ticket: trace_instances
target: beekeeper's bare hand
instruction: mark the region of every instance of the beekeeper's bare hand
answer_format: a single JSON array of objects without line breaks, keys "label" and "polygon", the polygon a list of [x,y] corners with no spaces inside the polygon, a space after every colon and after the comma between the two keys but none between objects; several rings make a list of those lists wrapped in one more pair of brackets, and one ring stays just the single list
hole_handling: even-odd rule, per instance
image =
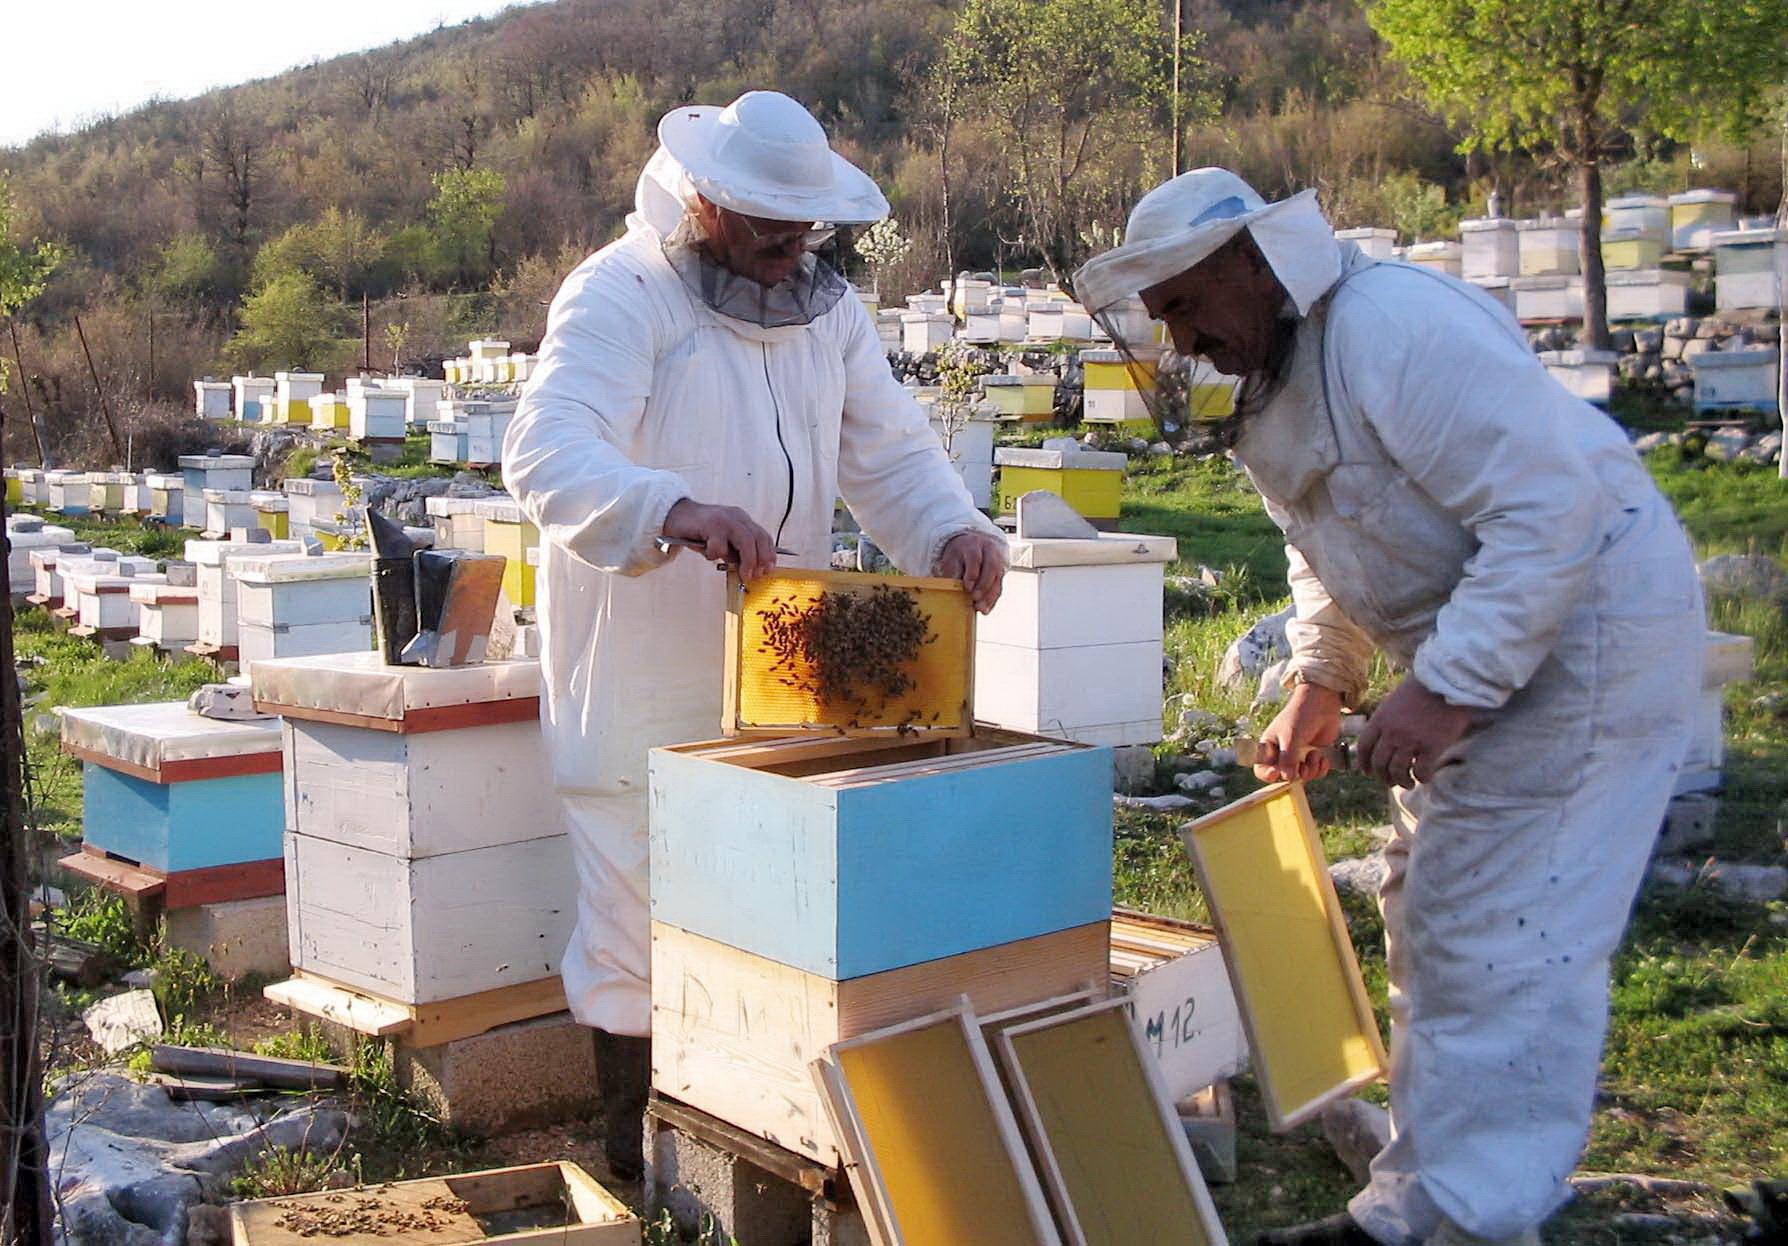
[{"label": "beekeeper's bare hand", "polygon": [[1431,778],[1449,750],[1458,742],[1472,722],[1473,710],[1451,705],[1413,678],[1406,678],[1370,718],[1358,744],[1362,769],[1394,786],[1408,787]]},{"label": "beekeeper's bare hand", "polygon": [[993,608],[1001,595],[1005,565],[1005,542],[989,534],[976,531],[965,531],[954,536],[945,544],[937,560],[936,573],[940,577],[960,580],[969,594],[976,610],[985,615]]},{"label": "beekeeper's bare hand", "polygon": [[735,507],[703,504],[685,497],[671,507],[665,518],[663,532],[666,537],[704,543],[703,553],[711,562],[735,564],[743,580],[749,582],[772,570],[776,564],[776,551],[774,539],[743,510]]},{"label": "beekeeper's bare hand", "polygon": [[1340,737],[1343,705],[1341,693],[1312,683],[1299,683],[1291,692],[1287,702],[1263,734],[1260,740],[1254,772],[1257,778],[1269,782],[1319,779],[1330,770],[1329,759],[1320,750],[1334,743]]}]

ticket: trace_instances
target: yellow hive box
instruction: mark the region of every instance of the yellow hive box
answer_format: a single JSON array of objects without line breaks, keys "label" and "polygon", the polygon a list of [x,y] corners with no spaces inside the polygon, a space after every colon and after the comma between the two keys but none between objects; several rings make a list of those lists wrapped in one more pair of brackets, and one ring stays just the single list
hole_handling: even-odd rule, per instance
[{"label": "yellow hive box", "polygon": [[6,503],[10,506],[15,506],[21,504],[23,500],[23,487],[22,480],[13,469],[7,469],[4,481]]},{"label": "yellow hive box", "polygon": [[325,431],[350,427],[350,411],[348,405],[335,394],[323,394],[309,399],[308,406],[310,414],[309,423],[312,430]]},{"label": "yellow hive box", "polygon": [[[775,571],[746,586],[735,575],[729,576],[725,702],[727,734],[775,734],[820,730],[841,735],[969,735],[972,725],[974,611],[960,581],[819,570]],[[913,594],[930,636],[906,671],[913,688],[872,707],[825,704],[801,682],[812,675],[810,669],[781,666],[768,644],[770,622],[780,610],[808,608],[828,592],[866,598],[881,590]]]},{"label": "yellow hive box", "polygon": [[1602,244],[1602,253],[1605,269],[1621,271],[1655,269],[1660,265],[1664,249],[1662,243],[1655,238],[1638,235],[1634,230],[1625,235],[1615,234],[1605,235]]},{"label": "yellow hive box", "polygon": [[1079,513],[1093,522],[1115,522],[1120,513],[1126,456],[1120,453],[1085,451],[1076,452],[1020,448],[1001,448],[995,452],[995,462],[1000,471],[999,507],[1002,513],[1015,512],[1017,498],[1030,491],[1043,490],[1059,494]]},{"label": "yellow hive box", "polygon": [[531,608],[535,603],[536,568],[528,563],[528,551],[538,548],[540,537],[538,528],[526,518],[517,503],[506,497],[478,500],[475,512],[483,520],[484,553],[503,555],[508,561],[504,572],[503,587],[511,605],[518,608]]},{"label": "yellow hive box", "polygon": [[289,525],[289,514],[284,508],[276,509],[256,504],[257,524],[270,533],[273,539],[278,540],[288,539],[290,534]]},{"label": "yellow hive box", "polygon": [[1156,382],[1157,360],[1141,358],[1127,360],[1121,351],[1113,349],[1083,350],[1080,356],[1084,370],[1084,384],[1086,389],[1123,390],[1135,391],[1153,388]]},{"label": "yellow hive box", "polygon": [[1001,419],[1040,423],[1049,421],[1054,415],[1055,378],[1050,375],[993,374],[980,377],[980,383],[987,400],[994,408]]}]

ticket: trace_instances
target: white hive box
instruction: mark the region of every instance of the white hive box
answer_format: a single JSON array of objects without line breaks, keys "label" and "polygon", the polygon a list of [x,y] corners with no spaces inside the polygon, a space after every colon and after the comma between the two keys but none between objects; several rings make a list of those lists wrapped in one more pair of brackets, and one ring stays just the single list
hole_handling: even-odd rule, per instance
[{"label": "white hive box", "polygon": [[21,501],[28,505],[43,505],[47,500],[47,486],[45,480],[46,472],[41,468],[21,467],[17,469],[21,493]]},{"label": "white hive box", "polygon": [[517,401],[461,401],[451,403],[454,416],[464,429],[464,462],[471,466],[492,467],[500,464],[504,437],[517,409]]},{"label": "white hive box", "polygon": [[1620,233],[1631,232],[1639,237],[1657,242],[1665,250],[1671,249],[1670,208],[1668,199],[1662,196],[1635,194],[1609,200],[1604,204],[1603,225],[1605,233]]},{"label": "white hive box", "polygon": [[463,464],[466,460],[466,435],[464,423],[454,420],[435,420],[426,425],[430,436],[430,462],[442,464]]},{"label": "white hive box", "polygon": [[1718,311],[1766,310],[1779,311],[1783,304],[1780,273],[1788,263],[1788,239],[1773,228],[1724,231],[1712,235],[1715,263],[1715,304]]},{"label": "white hive box", "polygon": [[402,1004],[428,1003],[555,977],[575,917],[577,874],[560,819],[539,726],[539,663],[519,660],[442,670],[384,666],[375,652],[258,662],[250,674],[257,707],[284,719],[287,826],[285,849],[291,960],[294,969]]},{"label": "white hive box", "polygon": [[1464,249],[1461,243],[1442,240],[1419,243],[1408,248],[1406,258],[1408,262],[1423,267],[1454,277],[1462,277]]},{"label": "white hive box", "polygon": [[502,367],[508,363],[511,345],[507,340],[482,339],[469,342],[471,382],[479,384],[494,384],[500,382]]},{"label": "white hive box", "polygon": [[327,480],[311,478],[289,478],[282,482],[281,489],[287,500],[288,537],[298,541],[313,534],[316,519],[334,520],[344,504],[341,486],[331,479]]},{"label": "white hive box", "polygon": [[89,472],[89,504],[91,510],[112,514],[128,513],[136,508],[137,493],[141,482],[140,474],[118,470]]},{"label": "white hive box", "polygon": [[1026,332],[1027,339],[1042,342],[1062,340],[1066,335],[1066,303],[1060,299],[1032,298],[1026,302],[1027,321]]},{"label": "white hive box", "polygon": [[1075,302],[1069,301],[1062,304],[1062,338],[1072,341],[1091,341],[1094,335],[1094,327],[1091,315],[1084,306]]},{"label": "white hive box", "polygon": [[303,543],[294,540],[248,543],[223,540],[188,540],[185,549],[185,558],[197,565],[196,577],[199,596],[199,636],[191,648],[194,653],[226,660],[235,658],[238,641],[238,608],[237,585],[233,572],[233,562],[239,557],[262,558],[280,554],[298,556],[303,554]]},{"label": "white hive box", "polygon": [[1662,241],[1641,231],[1629,229],[1603,231],[1601,247],[1605,271],[1609,273],[1659,268],[1666,248]]},{"label": "white hive box", "polygon": [[1558,351],[1540,352],[1538,356],[1549,375],[1575,396],[1592,403],[1604,406],[1611,400],[1614,373],[1620,357],[1616,352],[1588,349],[1574,349]]},{"label": "white hive box", "polygon": [[200,418],[210,420],[220,420],[232,418],[232,386],[230,382],[199,380],[194,382],[195,396],[195,413]]},{"label": "white hive box", "polygon": [[881,309],[875,315],[875,323],[878,339],[886,353],[893,353],[903,348],[903,338],[902,313],[897,309]]},{"label": "white hive box", "polygon": [[1562,275],[1519,276],[1510,282],[1516,319],[1524,322],[1546,320],[1582,320],[1584,312],[1584,288],[1582,278]]},{"label": "white hive box", "polygon": [[1521,277],[1574,275],[1580,272],[1580,227],[1568,219],[1544,218],[1519,221],[1517,225]]},{"label": "white hive box", "polygon": [[238,658],[246,671],[263,659],[363,652],[372,646],[371,554],[339,552],[315,557],[274,556],[266,558],[242,557],[234,561],[238,612]]},{"label": "white hive box", "polygon": [[1680,253],[1711,250],[1714,234],[1732,229],[1735,221],[1737,196],[1730,192],[1708,189],[1697,189],[1668,196],[1672,248]]},{"label": "white hive box", "polygon": [[1028,315],[1024,298],[1020,295],[1003,298],[999,306],[998,342],[1015,344],[1024,340],[1028,326]]},{"label": "white hive box", "polygon": [[1687,272],[1656,268],[1647,270],[1606,273],[1607,315],[1610,321],[1668,319],[1686,315],[1690,278]]},{"label": "white hive box", "polygon": [[1170,1098],[1177,1102],[1247,1068],[1249,1047],[1215,930],[1122,908],[1115,911],[1111,925],[1111,972],[1113,993],[1127,997],[1146,1049],[1155,1056]]},{"label": "white hive box", "polygon": [[271,422],[273,418],[276,383],[274,379],[247,375],[232,378],[235,418],[244,423],[262,423]]},{"label": "white hive box", "polygon": [[443,381],[417,377],[399,377],[391,384],[405,393],[408,399],[406,407],[406,424],[411,427],[422,427],[434,419],[445,388]]},{"label": "white hive box", "polygon": [[15,576],[9,590],[15,595],[27,591],[29,603],[54,611],[64,605],[65,587],[60,565],[63,559],[86,553],[85,546],[66,554],[57,544],[37,544],[26,546],[20,544],[21,538],[38,536],[39,532],[23,533],[8,533],[13,552],[11,557],[15,562],[23,555],[28,559],[29,581],[21,585]]},{"label": "white hive box", "polygon": [[989,510],[994,502],[992,485],[994,441],[998,418],[990,406],[978,405],[954,412],[947,417],[939,412],[937,403],[921,403],[928,415],[931,428],[941,442],[978,509]]},{"label": "white hive box", "polygon": [[77,592],[70,586],[69,577],[76,574],[90,575],[105,574],[115,569],[121,555],[118,551],[105,547],[96,547],[85,553],[65,553],[54,566],[52,586],[59,583],[61,604],[55,611],[57,616],[73,624],[79,620],[79,604]]},{"label": "white hive box", "polygon": [[137,473],[135,484],[127,487],[122,513],[129,514],[150,515],[152,508],[152,493],[148,480],[148,473]]},{"label": "white hive box", "polygon": [[83,515],[89,512],[90,488],[86,471],[52,470],[45,473],[47,492],[47,508],[68,515]]},{"label": "white hive box", "polygon": [[[184,520],[185,479],[183,475],[146,473],[145,482],[149,497],[147,513],[150,517],[172,525],[182,525]],[[199,512],[199,527],[203,522],[203,499],[195,494],[195,505]]]},{"label": "white hive box", "polygon": [[165,583],[165,576],[156,573],[156,560],[132,556],[122,556],[113,563],[84,563],[65,572],[66,599],[77,610],[78,622],[69,630],[74,634],[109,640],[135,636],[138,627],[137,610],[129,595],[134,584]]},{"label": "white hive box", "polygon": [[478,498],[437,496],[425,499],[425,507],[436,533],[435,548],[454,548],[483,553],[484,543],[484,521],[477,511],[476,505]]},{"label": "white hive box", "polygon": [[951,340],[954,330],[954,322],[946,312],[910,311],[902,314],[902,350],[912,354],[924,354],[934,350]]},{"label": "white hive box", "polygon": [[7,526],[9,591],[13,594],[28,594],[37,590],[37,582],[31,557],[36,550],[48,551],[76,543],[75,533],[70,529],[45,523],[31,516],[9,516]]},{"label": "white hive box", "polygon": [[1157,743],[1162,735],[1163,594],[1165,566],[1178,555],[1173,538],[1111,533],[1092,539],[1008,539],[1008,569],[1000,602],[976,626],[974,708],[980,720],[1012,729],[1080,742],[1116,746]]},{"label": "white hive box", "polygon": [[975,344],[986,345],[998,342],[1000,338],[1000,312],[995,308],[970,313],[965,317],[959,335],[964,341]]},{"label": "white hive box", "polygon": [[253,459],[249,455],[208,454],[180,456],[178,462],[184,482],[183,525],[195,531],[204,528],[208,521],[205,492],[209,490],[235,490],[246,491],[252,489]]},{"label": "white hive box", "polygon": [[1715,790],[1723,786],[1724,731],[1724,689],[1727,684],[1750,680],[1754,670],[1754,640],[1751,636],[1710,631],[1706,635],[1703,668],[1703,682],[1687,752],[1679,771],[1676,793]]},{"label": "white hive box", "polygon": [[1361,227],[1334,231],[1337,241],[1354,243],[1371,258],[1379,260],[1392,259],[1397,243],[1397,230],[1373,227]]},{"label": "white hive box", "polygon": [[350,392],[348,401],[350,437],[357,441],[373,441],[402,442],[406,432],[407,410],[411,397],[401,389],[361,387]]},{"label": "white hive box", "polygon": [[531,377],[537,356],[522,352],[518,352],[511,355],[510,359],[513,382],[519,385],[528,381]]},{"label": "white hive box", "polygon": [[1462,244],[1461,275],[1468,280],[1487,278],[1510,278],[1520,274],[1518,233],[1514,219],[1496,217],[1463,220],[1460,225]]},{"label": "white hive box", "polygon": [[909,296],[905,300],[909,311],[931,314],[948,314],[948,301],[946,295],[941,292],[929,291]]},{"label": "white hive box", "polygon": [[136,611],[136,635],[131,638],[132,644],[169,653],[183,650],[198,639],[198,589],[194,586],[176,586],[164,581],[133,583],[129,589],[129,599]]},{"label": "white hive box", "polygon": [[1779,353],[1775,347],[1755,346],[1734,350],[1708,352],[1692,357],[1689,361],[1693,373],[1694,403],[1696,410],[1741,409],[1776,411],[1778,404],[1777,378]]},{"label": "white hive box", "polygon": [[957,316],[965,317],[988,312],[995,288],[992,282],[975,279],[965,279],[955,284],[954,311]]},{"label": "white hive box", "polygon": [[252,491],[245,489],[208,489],[203,490],[205,509],[204,534],[207,538],[219,540],[226,538],[237,529],[259,527],[258,517],[253,502]]},{"label": "white hive box", "polygon": [[323,392],[324,374],[296,372],[275,372],[275,385],[274,411],[269,422],[292,424],[308,424],[311,420],[310,399]]}]

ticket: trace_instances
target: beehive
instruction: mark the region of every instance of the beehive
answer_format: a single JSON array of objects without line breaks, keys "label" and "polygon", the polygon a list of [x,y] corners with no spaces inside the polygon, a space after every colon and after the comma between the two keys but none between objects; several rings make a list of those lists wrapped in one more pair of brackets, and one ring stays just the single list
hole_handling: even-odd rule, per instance
[{"label": "beehive", "polygon": [[1410,245],[1406,253],[1407,262],[1453,277],[1463,277],[1463,248],[1460,243],[1441,240]]},{"label": "beehive", "polygon": [[70,629],[70,633],[101,640],[124,640],[137,634],[138,623],[137,610],[129,595],[134,584],[165,582],[165,577],[157,573],[155,560],[133,556],[121,556],[114,563],[75,562],[64,571],[65,609],[72,605],[79,619]]},{"label": "beehive", "polygon": [[501,555],[508,559],[504,574],[504,592],[513,607],[526,608],[534,606],[536,569],[528,563],[527,552],[539,545],[540,531],[523,513],[518,503],[505,494],[477,500],[475,512],[483,522],[483,552]]},{"label": "beehive", "polygon": [[253,512],[255,525],[268,532],[273,539],[285,539],[290,535],[289,502],[283,491],[255,490],[249,493],[249,504]]},{"label": "beehive", "polygon": [[371,555],[363,553],[336,553],[315,557],[272,556],[267,558],[241,557],[233,562],[237,586],[238,657],[245,670],[265,659],[366,651],[372,646]]},{"label": "beehive", "polygon": [[1508,278],[1520,274],[1517,223],[1509,218],[1479,218],[1463,220],[1460,225],[1462,249],[1460,275],[1467,279],[1488,278]]},{"label": "beehive", "polygon": [[954,332],[954,322],[946,312],[934,312],[910,311],[901,315],[903,350],[911,354],[925,354],[935,350],[951,340]]},{"label": "beehive", "polygon": [[1053,374],[990,374],[978,378],[983,392],[1000,419],[1045,424],[1054,418],[1054,400],[1057,381]]},{"label": "beehive", "polygon": [[19,474],[19,468],[7,467],[3,469],[4,475],[4,493],[6,505],[10,507],[15,507],[21,504],[24,500],[23,482]]},{"label": "beehive", "polygon": [[1247,1041],[1216,933],[1211,928],[1121,908],[1114,915],[1111,927],[1111,967],[1114,992],[1127,997],[1146,1049],[1153,1055],[1171,1097],[1177,1102],[1245,1069],[1248,1061]]},{"label": "beehive", "polygon": [[484,552],[484,526],[482,518],[476,513],[476,498],[444,496],[436,496],[425,499],[425,506],[436,534],[435,547],[464,549],[473,552]]},{"label": "beehive", "polygon": [[134,509],[136,491],[141,479],[137,473],[115,470],[89,472],[89,505],[92,510],[114,515],[121,514]]},{"label": "beehive", "polygon": [[430,435],[430,462],[457,465],[466,462],[466,433],[464,424],[453,420],[433,420],[426,426]]},{"label": "beehive", "polygon": [[403,1004],[429,1003],[547,979],[557,975],[576,910],[577,875],[560,818],[539,726],[539,663],[507,661],[450,669],[387,666],[372,652],[257,661],[250,674],[257,707],[282,716],[288,766],[286,851],[291,962],[296,970]]},{"label": "beehive", "polygon": [[[41,591],[34,567],[34,556],[41,551],[46,555],[62,546],[75,544],[75,535],[71,529],[49,524],[33,516],[13,515],[7,517],[8,563],[8,583],[11,594],[28,594]],[[55,592],[57,599],[62,596],[60,589]]]},{"label": "beehive", "polygon": [[228,382],[199,380],[193,382],[195,391],[195,413],[199,418],[209,420],[222,420],[231,418],[232,385]]},{"label": "beehive", "polygon": [[1147,436],[1154,431],[1154,420],[1144,393],[1156,387],[1159,351],[1140,345],[1127,354],[1116,349],[1089,349],[1080,352],[1084,381],[1083,422],[1116,426],[1121,432]]},{"label": "beehive", "polygon": [[1686,315],[1690,282],[1689,272],[1668,269],[1653,268],[1645,271],[1608,272],[1606,277],[1607,315],[1610,321],[1639,320],[1663,320]]},{"label": "beehive", "polygon": [[403,390],[393,387],[373,387],[362,385],[351,389],[348,398],[348,425],[350,437],[356,441],[401,442],[406,434],[407,411],[412,397]]},{"label": "beehive", "polygon": [[310,399],[323,392],[324,374],[293,372],[276,372],[274,406],[270,422],[286,424],[310,424],[311,418]]},{"label": "beehive", "polygon": [[[148,473],[144,477],[149,496],[148,516],[172,525],[182,525],[184,518],[184,499],[185,481],[182,475]],[[195,493],[194,498],[201,524],[203,520],[203,504],[201,495]]]},{"label": "beehive", "polygon": [[1775,412],[1778,405],[1777,377],[1780,354],[1775,347],[1756,346],[1742,349],[1702,353],[1689,359],[1693,373],[1694,403],[1697,410],[1741,409]]},{"label": "beehive", "polygon": [[236,419],[245,423],[259,423],[272,422],[274,415],[274,402],[276,383],[273,378],[258,377],[247,375],[233,377],[231,382],[234,393],[234,410]]},{"label": "beehive", "polygon": [[1075,510],[1098,526],[1114,525],[1121,508],[1122,487],[1127,458],[1123,453],[1006,447],[996,450],[995,461],[1000,473],[999,506],[1002,513],[1014,512],[1018,496],[1036,489],[1060,494]]},{"label": "beehive", "polygon": [[428,423],[435,419],[438,406],[442,399],[445,386],[444,381],[415,377],[398,377],[391,382],[392,386],[405,393],[407,398],[405,414],[406,425],[413,428],[425,428]]},{"label": "beehive", "polygon": [[1554,218],[1521,221],[1517,223],[1521,277],[1576,275],[1580,270],[1580,229],[1575,222]]},{"label": "beehive", "polygon": [[46,508],[62,514],[77,516],[87,514],[89,510],[90,488],[86,471],[50,470],[44,474],[47,493]]},{"label": "beehive", "polygon": [[1778,311],[1784,306],[1779,273],[1788,263],[1788,236],[1773,228],[1719,232],[1712,235],[1715,260],[1715,304],[1718,311]]},{"label": "beehive", "polygon": [[252,488],[253,458],[245,455],[225,455],[214,451],[205,454],[181,456],[178,461],[184,483],[183,525],[196,531],[206,527],[209,520],[205,494],[207,490],[232,491],[246,491]]},{"label": "beehive", "polygon": [[132,644],[169,653],[184,650],[198,639],[198,589],[192,585],[176,585],[165,582],[132,583],[129,590],[129,599],[136,612],[136,635],[130,638]]},{"label": "beehive", "polygon": [[78,572],[101,573],[115,568],[121,554],[116,550],[106,547],[97,547],[80,554],[64,551],[52,570],[51,586],[53,591],[59,586],[60,605],[54,610],[57,616],[67,622],[79,622],[79,600],[69,583],[70,574]]},{"label": "beehive", "polygon": [[1065,336],[1066,318],[1066,302],[1060,299],[1031,297],[1026,300],[1026,339],[1038,342],[1050,342],[1060,340]]},{"label": "beehive", "polygon": [[469,343],[472,374],[469,380],[475,383],[492,384],[499,383],[499,363],[507,363],[510,352],[510,341],[494,339],[479,339]]},{"label": "beehive", "polygon": [[1510,283],[1517,320],[1524,322],[1551,320],[1582,320],[1584,312],[1584,287],[1582,278],[1562,275],[1516,277]]},{"label": "beehive", "polygon": [[282,482],[281,489],[287,500],[287,536],[299,541],[313,534],[315,521],[319,519],[334,520],[344,504],[342,487],[332,479],[290,478]]},{"label": "beehive", "polygon": [[1611,398],[1614,372],[1619,360],[1617,352],[1589,349],[1566,350],[1541,352],[1538,357],[1549,375],[1575,396],[1597,405],[1606,406]]},{"label": "beehive", "polygon": [[17,471],[22,502],[27,505],[42,506],[47,500],[47,485],[45,481],[45,471],[39,468],[21,467]]},{"label": "beehive", "polygon": [[188,540],[185,547],[185,558],[197,565],[196,577],[199,594],[199,638],[189,650],[197,654],[228,660],[235,658],[238,641],[237,583],[231,569],[237,557],[262,558],[279,554],[298,556],[303,554],[303,543],[294,540],[247,543],[224,540]]},{"label": "beehive", "polygon": [[1618,197],[1607,201],[1604,206],[1603,220],[1604,240],[1609,233],[1631,232],[1639,237],[1657,242],[1661,250],[1671,248],[1670,210],[1668,201],[1665,197],[1641,194]]},{"label": "beehive", "polygon": [[1712,248],[1714,234],[1731,229],[1734,223],[1737,196],[1730,192],[1706,189],[1698,189],[1668,196],[1672,248],[1678,252],[1706,251]]},{"label": "beehive", "polygon": [[15,560],[22,554],[27,557],[31,575],[29,584],[12,583],[11,591],[16,595],[23,587],[29,594],[26,599],[30,604],[53,611],[63,607],[66,588],[60,569],[62,558],[88,552],[87,546],[76,546],[66,552],[56,544],[19,545],[21,538],[38,536],[38,532],[9,532],[8,540],[13,544]]},{"label": "beehive", "polygon": [[313,431],[330,432],[348,429],[350,421],[349,406],[344,397],[335,392],[313,394],[308,400],[309,417],[308,424]]},{"label": "beehive", "polygon": [[[725,720],[734,732],[764,735],[819,728],[843,735],[893,735],[903,738],[936,733],[965,735],[969,729],[974,620],[968,597],[957,581],[812,570],[777,570],[745,587],[735,576],[729,580],[726,668],[727,672]],[[812,690],[817,677],[806,663],[782,664],[771,640],[776,618],[785,612],[809,610],[827,593],[867,600],[879,593],[908,593],[931,636],[905,670],[913,690],[890,698],[855,689],[871,703],[866,705],[828,704]]]},{"label": "beehive", "polygon": [[457,422],[463,432],[463,462],[478,467],[494,467],[500,465],[503,440],[517,408],[517,401],[454,400],[447,404],[449,418]]},{"label": "beehive", "polygon": [[975,507],[984,511],[992,508],[992,464],[997,414],[989,404],[956,404],[948,409],[922,402],[933,432],[938,436],[959,476],[968,490]]},{"label": "beehive", "polygon": [[1361,227],[1334,231],[1337,241],[1354,243],[1373,260],[1390,260],[1397,245],[1397,230],[1372,227]]},{"label": "beehive", "polygon": [[1660,266],[1665,246],[1662,240],[1635,229],[1605,231],[1602,236],[1602,253],[1605,269],[1610,272],[1642,270],[1655,270]]},{"label": "beehive", "polygon": [[68,860],[82,873],[103,875],[105,861],[134,865],[164,877],[167,908],[279,894],[283,888],[281,846],[284,827],[280,730],[275,720],[217,721],[190,712],[183,701],[67,710],[62,717],[63,749],[83,762],[85,794],[82,854]]},{"label": "beehive", "polygon": [[203,492],[205,507],[204,536],[213,539],[225,539],[238,529],[257,528],[261,526],[252,499],[254,495],[249,489],[225,489],[207,488]]},{"label": "beehive", "polygon": [[975,707],[980,720],[1015,730],[1090,743],[1120,746],[1156,743],[1162,736],[1163,591],[1165,566],[1178,556],[1173,538],[1110,533],[1091,539],[1008,538],[1008,569],[999,603],[978,622],[975,646]]}]

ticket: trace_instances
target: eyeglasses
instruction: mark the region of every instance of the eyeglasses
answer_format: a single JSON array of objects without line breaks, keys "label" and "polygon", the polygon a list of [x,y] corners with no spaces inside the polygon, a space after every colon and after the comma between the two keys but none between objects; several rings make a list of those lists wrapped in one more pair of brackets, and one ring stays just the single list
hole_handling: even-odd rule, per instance
[{"label": "eyeglasses", "polygon": [[791,230],[786,227],[799,222],[773,221],[764,221],[767,226],[779,226],[783,228],[760,228],[758,220],[740,213],[728,211],[730,215],[742,223],[756,242],[769,243],[780,249],[794,242],[802,251],[813,251],[823,246],[835,236],[837,227],[814,221],[808,228]]}]

